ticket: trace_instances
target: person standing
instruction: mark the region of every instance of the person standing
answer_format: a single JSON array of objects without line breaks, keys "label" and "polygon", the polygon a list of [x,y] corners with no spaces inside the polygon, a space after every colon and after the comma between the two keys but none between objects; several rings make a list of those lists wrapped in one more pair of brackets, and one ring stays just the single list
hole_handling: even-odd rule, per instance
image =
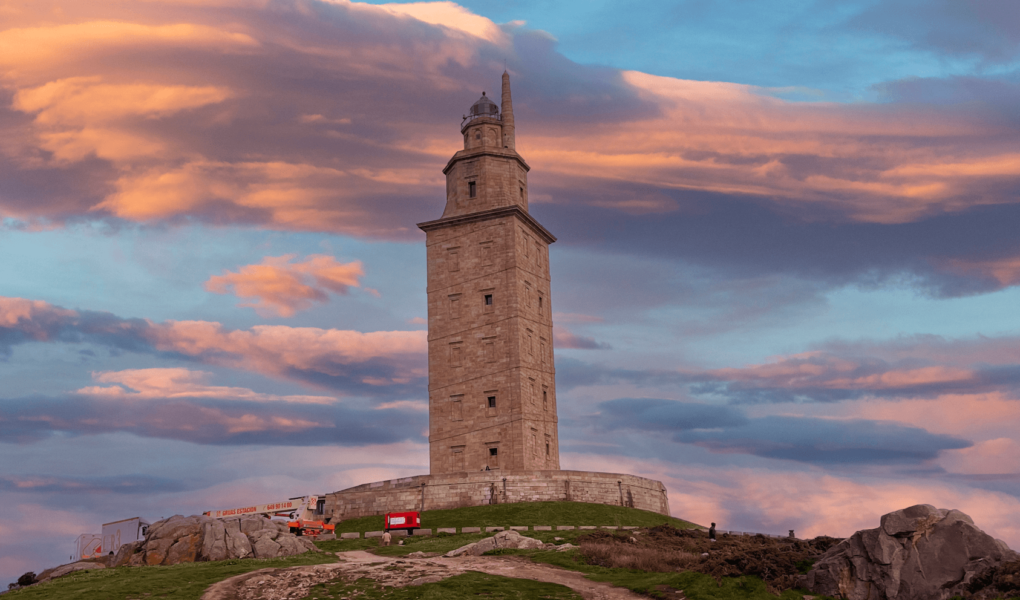
[{"label": "person standing", "polygon": [[711,523],[711,527],[709,529],[709,539],[712,541],[716,541],[716,525],[713,521],[713,523]]}]

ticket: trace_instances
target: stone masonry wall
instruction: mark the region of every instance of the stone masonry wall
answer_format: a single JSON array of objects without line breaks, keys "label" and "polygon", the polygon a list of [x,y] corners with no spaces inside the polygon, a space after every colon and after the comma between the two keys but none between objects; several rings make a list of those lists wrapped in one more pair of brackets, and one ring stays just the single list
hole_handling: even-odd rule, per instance
[{"label": "stone masonry wall", "polygon": [[660,482],[632,475],[575,471],[548,470],[544,471],[492,472],[467,472],[418,476],[365,484],[326,495],[325,514],[334,523],[349,519],[400,511],[421,510],[431,510],[448,509],[491,504],[538,501],[571,501],[631,507],[669,515],[666,487]]}]

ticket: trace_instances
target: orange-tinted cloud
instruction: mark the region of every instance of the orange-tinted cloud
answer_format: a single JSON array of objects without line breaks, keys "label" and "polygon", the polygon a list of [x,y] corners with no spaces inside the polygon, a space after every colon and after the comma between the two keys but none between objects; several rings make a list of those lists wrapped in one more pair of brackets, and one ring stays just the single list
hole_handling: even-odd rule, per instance
[{"label": "orange-tinted cloud", "polygon": [[708,371],[706,375],[721,380],[766,385],[770,387],[791,389],[813,387],[862,390],[886,390],[972,381],[977,374],[972,370],[940,365],[914,368],[899,368],[882,365],[870,365],[859,359],[850,359],[816,351],[777,358],[774,362],[737,368],[727,368]]},{"label": "orange-tinted cloud", "polygon": [[886,478],[875,476],[860,481],[814,469],[800,472],[780,472],[734,467],[712,467],[631,459],[610,455],[567,453],[561,457],[564,468],[638,474],[664,482],[668,489],[672,515],[705,525],[716,521],[718,529],[784,534],[792,528],[801,539],[822,535],[846,537],[859,530],[877,527],[881,516],[891,511],[922,503],[961,510],[972,517],[978,526],[994,537],[1004,540],[1014,548],[1020,547],[1020,527],[1013,516],[1020,507],[1020,500],[1008,494],[971,488],[961,488],[936,480],[898,475]]},{"label": "orange-tinted cloud", "polygon": [[258,300],[240,304],[240,306],[253,307],[261,314],[275,314],[287,317],[292,316],[296,311],[310,308],[314,302],[328,302],[327,291],[339,294],[346,294],[350,287],[360,287],[360,278],[364,273],[360,261],[341,264],[332,257],[325,255],[309,255],[303,262],[291,263],[297,255],[291,254],[278,257],[265,257],[261,264],[244,266],[237,272],[226,272],[222,275],[210,277],[204,287],[209,291],[220,294],[232,293],[239,298]]},{"label": "orange-tinted cloud", "polygon": [[[787,212],[792,207],[812,219],[874,223],[906,223],[934,215],[1014,202],[1019,160],[1012,131],[965,108],[862,103],[794,102],[774,98],[771,90],[724,82],[691,81],[574,64],[558,55],[546,36],[520,28],[502,27],[452,2],[374,5],[336,0],[309,11],[297,0],[252,6],[226,0],[176,3],[171,11],[157,3],[92,2],[107,17],[96,21],[71,3],[54,0],[20,8],[0,36],[0,84],[15,96],[12,112],[33,117],[1,132],[0,155],[22,169],[58,168],[80,186],[74,163],[99,158],[108,168],[66,207],[41,189],[18,185],[18,198],[0,200],[0,214],[30,222],[83,216],[146,222],[192,218],[218,223],[242,223],[277,229],[343,232],[354,235],[405,239],[419,235],[413,224],[429,216],[416,210],[430,197],[441,208],[444,184],[440,169],[459,144],[458,120],[485,80],[494,83],[507,53],[522,107],[530,107],[528,120],[520,120],[519,147],[534,168],[534,203],[583,203],[630,214],[676,212],[689,190],[746,197]],[[1014,269],[992,273],[1002,281],[1015,281]],[[513,49],[527,46],[530,60],[523,63]]]},{"label": "orange-tinted cloud", "polygon": [[205,398],[254,402],[277,402],[307,404],[334,404],[337,398],[325,396],[293,395],[278,395],[261,393],[245,388],[208,385],[212,373],[179,368],[148,368],[93,373],[93,378],[97,383],[114,385],[92,386],[79,389],[77,393],[94,397],[118,400],[157,400],[183,398],[196,399]]},{"label": "orange-tinted cloud", "polygon": [[427,375],[427,331],[393,331],[365,332],[308,327],[258,326],[245,330],[228,328],[219,323],[204,321],[166,321],[158,323],[140,319],[121,319],[111,314],[67,310],[44,302],[0,297],[0,353],[9,353],[15,344],[31,341],[89,341],[104,346],[133,351],[171,353],[209,364],[247,370],[262,374],[311,384],[323,388],[344,390],[352,394],[383,394],[395,388],[407,392],[421,383]]}]

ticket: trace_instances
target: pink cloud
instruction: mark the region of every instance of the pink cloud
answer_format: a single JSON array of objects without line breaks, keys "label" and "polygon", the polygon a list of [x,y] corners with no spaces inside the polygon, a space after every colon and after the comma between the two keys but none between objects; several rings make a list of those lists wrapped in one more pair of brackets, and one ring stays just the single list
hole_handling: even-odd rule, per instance
[{"label": "pink cloud", "polygon": [[572,349],[606,349],[610,347],[603,343],[597,341],[593,338],[585,336],[577,335],[560,325],[555,325],[553,329],[553,340],[555,348]]},{"label": "pink cloud", "polygon": [[326,291],[345,295],[349,288],[361,286],[359,279],[364,273],[360,260],[341,265],[334,257],[323,255],[309,255],[303,262],[291,263],[296,255],[290,254],[278,257],[265,257],[260,265],[246,265],[237,272],[226,272],[222,275],[210,277],[204,287],[209,291],[220,294],[232,292],[239,298],[258,300],[240,304],[240,306],[253,307],[261,314],[275,314],[287,317],[292,316],[296,311],[310,308],[313,303],[329,301]]},{"label": "pink cloud", "polygon": [[912,368],[900,368],[860,358],[847,358],[819,351],[814,351],[788,356],[778,357],[771,362],[737,368],[727,368],[708,371],[706,375],[714,379],[773,388],[795,389],[800,388],[821,388],[851,390],[887,390],[970,382],[976,378],[977,373],[969,369],[941,365]]},{"label": "pink cloud", "polygon": [[846,537],[859,530],[877,527],[883,514],[919,503],[933,504],[941,508],[956,508],[971,516],[979,527],[1015,548],[1020,547],[1020,527],[1014,517],[1020,506],[1020,499],[1003,493],[954,486],[940,481],[898,476],[888,478],[874,477],[858,480],[833,475],[817,469],[802,472],[772,471],[735,467],[712,468],[593,454],[563,454],[563,468],[637,474],[662,481],[669,491],[671,515],[705,525],[716,521],[719,529],[784,534],[792,528],[801,539],[823,535]]},{"label": "pink cloud", "polygon": [[201,321],[166,321],[159,323],[146,320],[123,320],[108,314],[72,311],[39,301],[0,297],[0,326],[28,339],[42,341],[90,339],[117,347],[177,353],[210,364],[242,369],[277,377],[307,382],[333,378],[376,388],[391,385],[408,385],[421,380],[427,373],[427,331],[395,331],[365,332],[308,327],[256,326],[246,330],[230,329],[217,322]]},{"label": "pink cloud", "polygon": [[212,373],[179,368],[150,368],[103,372],[93,372],[92,377],[98,383],[114,385],[83,387],[75,393],[101,398],[117,400],[158,400],[178,398],[232,400],[255,402],[278,402],[308,404],[331,404],[338,402],[336,398],[325,396],[293,395],[278,395],[261,393],[245,388],[207,385]]},{"label": "pink cloud", "polygon": [[[302,11],[298,2],[256,8],[231,2],[177,4],[171,13],[149,4],[131,5],[101,0],[89,4],[109,17],[91,21],[66,0],[61,11],[29,6],[11,17],[11,28],[0,32],[1,84],[15,95],[14,108],[34,120],[5,131],[5,157],[26,169],[59,168],[73,179],[75,164],[98,156],[108,167],[83,192],[60,201],[40,188],[0,205],[4,215],[35,222],[82,216],[149,222],[196,218],[216,223],[242,223],[277,229],[340,232],[351,235],[406,239],[419,235],[406,208],[424,197],[443,198],[442,165],[457,148],[456,123],[448,120],[452,108],[458,116],[477,93],[472,79],[502,68],[487,57],[510,55],[534,33],[503,27],[452,2],[371,5],[337,0],[319,5],[327,19]],[[557,82],[556,64],[582,72],[579,94],[599,98],[606,85],[621,101],[592,128],[583,109],[575,116],[539,110],[520,140],[522,152],[535,168],[537,202],[564,202],[570,193],[588,203],[631,213],[675,211],[677,191],[700,190],[748,196],[785,207],[824,207],[825,218],[876,223],[901,223],[978,206],[1012,202],[1020,158],[1000,126],[959,108],[783,101],[766,89],[732,83],[682,80],[629,71],[590,73],[583,66],[538,57],[514,76]],[[987,269],[1001,281],[1015,281],[1014,256],[999,266],[957,264],[958,269]],[[607,196],[606,187],[636,181],[651,189]],[[561,89],[535,90],[533,106],[551,106]],[[359,94],[322,93],[339,89],[363,89]]]}]

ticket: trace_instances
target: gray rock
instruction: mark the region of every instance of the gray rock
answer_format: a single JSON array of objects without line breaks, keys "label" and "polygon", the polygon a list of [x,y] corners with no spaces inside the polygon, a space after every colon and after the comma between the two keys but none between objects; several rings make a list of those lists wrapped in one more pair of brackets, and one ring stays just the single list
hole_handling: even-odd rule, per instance
[{"label": "gray rock", "polygon": [[252,546],[254,551],[255,557],[260,559],[271,558],[275,558],[279,556],[281,551],[281,545],[273,540],[272,534],[264,534],[253,538]]},{"label": "gray rock", "polygon": [[117,551],[111,565],[115,567],[128,564],[132,557],[135,555],[136,551],[140,550],[145,540],[141,540],[120,545],[122,546]]},{"label": "gray rock", "polygon": [[409,585],[412,586],[419,586],[428,583],[435,583],[440,581],[444,578],[441,576],[435,575],[426,576],[414,579]]},{"label": "gray rock", "polygon": [[563,552],[571,550],[578,548],[579,547],[569,543],[565,543],[557,547],[556,551],[559,552]]},{"label": "gray rock", "polygon": [[45,577],[40,579],[39,582],[47,581],[67,575],[74,572],[91,570],[104,569],[105,565],[94,562],[77,562],[60,566],[47,573]]},{"label": "gray rock", "polygon": [[224,560],[229,556],[226,545],[226,529],[223,522],[217,519],[207,522],[203,524],[203,540],[202,553],[208,560],[215,561]]},{"label": "gray rock", "polygon": [[182,517],[178,515],[150,525],[145,541],[115,557],[113,564],[146,565],[169,565],[183,562],[212,561],[242,558],[268,558],[288,556],[309,551],[318,551],[310,540],[291,534],[285,523],[271,521],[260,516],[246,516],[235,519],[221,520],[205,516]]},{"label": "gray rock", "polygon": [[464,554],[475,556],[479,556],[491,550],[503,548],[512,549],[536,549],[544,547],[540,540],[523,536],[515,530],[498,532],[493,536],[448,552],[445,557],[455,557]]},{"label": "gray rock", "polygon": [[807,587],[814,593],[857,600],[944,600],[963,593],[969,582],[990,568],[1008,560],[1017,560],[1020,556],[999,540],[995,540],[975,526],[972,518],[957,510],[938,509],[930,505],[916,505],[884,515],[878,528],[860,531],[832,548],[817,561],[807,577]]}]

